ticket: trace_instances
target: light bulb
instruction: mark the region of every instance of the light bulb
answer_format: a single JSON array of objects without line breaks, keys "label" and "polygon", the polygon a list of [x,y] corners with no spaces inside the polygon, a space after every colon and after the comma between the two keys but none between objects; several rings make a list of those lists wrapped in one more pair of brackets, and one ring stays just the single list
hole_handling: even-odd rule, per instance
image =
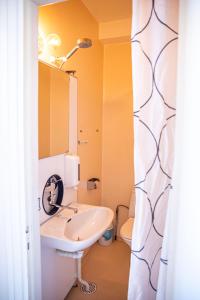
[{"label": "light bulb", "polygon": [[61,45],[61,41],[60,37],[56,34],[52,33],[53,34],[49,34],[47,37],[47,42],[49,46],[58,47]]},{"label": "light bulb", "polygon": [[55,63],[56,61],[56,57],[54,56],[50,56],[50,58],[49,59],[51,63]]}]

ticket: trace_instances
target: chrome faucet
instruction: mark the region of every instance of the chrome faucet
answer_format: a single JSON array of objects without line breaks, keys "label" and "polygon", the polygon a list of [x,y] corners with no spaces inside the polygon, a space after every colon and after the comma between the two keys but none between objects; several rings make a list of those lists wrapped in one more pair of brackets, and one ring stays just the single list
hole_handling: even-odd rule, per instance
[{"label": "chrome faucet", "polygon": [[78,209],[79,208],[75,207],[68,206],[73,202],[69,203],[68,205],[64,206],[69,209],[74,211],[74,214],[78,213]]},{"label": "chrome faucet", "polygon": [[45,192],[49,193],[49,196],[47,200],[48,200],[50,205],[58,208],[67,208],[74,211],[74,214],[78,213],[78,208],[74,207],[70,207],[70,206],[72,202],[70,202],[70,203],[66,205],[58,204],[56,203],[57,199],[57,195],[56,190],[57,189],[56,184],[56,183],[61,180],[58,180],[53,178],[51,182],[48,186],[45,187]]},{"label": "chrome faucet", "polygon": [[62,205],[61,203],[61,205],[54,203],[56,204],[52,203],[51,205],[56,207],[59,208],[66,208],[74,211],[74,214],[78,213],[78,208],[74,207],[70,207],[70,206],[72,202],[66,205]]}]

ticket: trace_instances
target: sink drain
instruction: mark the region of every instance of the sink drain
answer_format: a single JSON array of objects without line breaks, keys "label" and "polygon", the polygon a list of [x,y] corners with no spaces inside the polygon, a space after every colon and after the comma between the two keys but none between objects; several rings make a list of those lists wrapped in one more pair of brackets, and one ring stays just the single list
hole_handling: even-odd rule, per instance
[{"label": "sink drain", "polygon": [[89,288],[88,290],[86,287],[86,285],[82,284],[80,284],[80,289],[82,293],[87,294],[91,294],[96,292],[97,287],[95,283],[93,282],[88,282]]}]

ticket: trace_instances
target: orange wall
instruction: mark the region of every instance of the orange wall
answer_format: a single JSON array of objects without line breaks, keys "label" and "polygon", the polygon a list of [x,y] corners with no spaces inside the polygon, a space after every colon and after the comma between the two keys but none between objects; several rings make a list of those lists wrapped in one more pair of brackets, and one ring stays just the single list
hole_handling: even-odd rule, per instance
[{"label": "orange wall", "polygon": [[117,42],[120,43],[125,42],[129,42],[131,37],[130,38],[131,26],[131,18],[127,18],[129,19],[123,19],[107,22],[103,22],[99,23],[99,39],[105,43]]},{"label": "orange wall", "polygon": [[102,204],[115,210],[117,204],[122,204],[129,205],[129,201],[131,190],[133,186],[133,133],[132,100],[132,86],[131,63],[131,47],[130,43],[113,43],[104,46],[103,98],[103,125],[102,154]]},{"label": "orange wall", "polygon": [[[93,46],[88,49],[81,49],[76,52],[64,66],[65,70],[76,70],[78,79],[78,135],[80,140],[88,140],[88,144],[83,144],[78,147],[78,154],[81,160],[81,181],[78,194],[79,202],[105,205],[115,209],[118,203],[128,205],[131,189],[133,186],[133,145],[132,110],[132,89],[131,66],[131,48],[130,43],[117,43],[107,44],[103,46],[98,39],[98,24],[80,0],[70,0],[66,2],[47,6],[40,8],[39,21],[40,28],[46,36],[50,33],[57,33],[61,38],[62,44],[55,54],[59,56],[65,54],[73,48],[78,38],[85,37],[91,38],[93,42]],[[97,190],[87,191],[86,186],[86,181],[91,177],[99,177],[101,180]]]},{"label": "orange wall", "polygon": [[39,25],[40,29],[46,35],[53,33],[57,33],[60,37],[62,41],[61,45],[54,54],[59,56],[67,54],[75,45],[78,38],[86,37],[92,39],[93,45],[91,48],[78,50],[64,66],[64,70],[77,70],[76,76],[78,77],[78,133],[79,139],[84,139],[88,140],[88,144],[83,144],[78,147],[78,152],[81,162],[81,181],[78,194],[79,202],[96,204],[100,204],[101,198],[101,184],[97,190],[87,191],[86,186],[86,181],[91,177],[101,177],[101,162],[102,112],[102,100],[103,52],[103,48],[98,39],[98,24],[80,0],[69,0],[69,1],[53,5],[41,7],[39,11]]},{"label": "orange wall", "polygon": [[39,63],[38,70],[39,70],[38,95],[38,140],[39,138],[38,143],[39,147],[38,151],[39,157],[40,159],[46,157],[50,156],[50,76],[49,67],[44,64]]}]

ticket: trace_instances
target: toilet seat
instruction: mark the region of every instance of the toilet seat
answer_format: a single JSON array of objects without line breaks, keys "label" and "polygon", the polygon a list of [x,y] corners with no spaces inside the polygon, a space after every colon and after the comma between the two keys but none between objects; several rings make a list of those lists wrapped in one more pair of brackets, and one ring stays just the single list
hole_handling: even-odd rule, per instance
[{"label": "toilet seat", "polygon": [[134,218],[130,217],[122,226],[120,230],[120,235],[121,237],[124,241],[126,243],[131,247],[132,236],[132,232],[134,223]]}]

